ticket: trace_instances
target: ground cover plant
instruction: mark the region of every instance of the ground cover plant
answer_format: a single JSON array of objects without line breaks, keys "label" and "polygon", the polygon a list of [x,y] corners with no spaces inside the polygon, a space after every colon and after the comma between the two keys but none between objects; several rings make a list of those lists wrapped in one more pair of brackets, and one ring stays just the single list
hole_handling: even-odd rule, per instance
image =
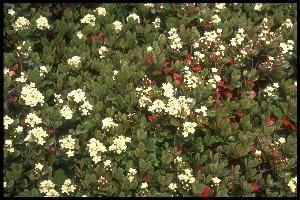
[{"label": "ground cover plant", "polygon": [[3,71],[4,92],[3,96],[4,115],[3,178],[4,196],[128,196],[173,196],[220,197],[232,196],[281,197],[296,196],[297,188],[297,79],[297,37],[296,4],[255,4],[243,3],[222,4],[207,3],[172,4],[31,4],[4,4],[4,64]]}]

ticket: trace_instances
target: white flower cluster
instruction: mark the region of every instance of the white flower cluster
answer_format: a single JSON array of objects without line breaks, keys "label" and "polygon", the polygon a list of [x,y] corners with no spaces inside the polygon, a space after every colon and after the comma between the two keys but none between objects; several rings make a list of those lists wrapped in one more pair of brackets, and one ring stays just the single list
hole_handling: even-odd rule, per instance
[{"label": "white flower cluster", "polygon": [[282,144],[285,143],[286,143],[286,142],[285,138],[281,137],[278,139],[278,143]]},{"label": "white flower cluster", "polygon": [[22,126],[18,126],[15,130],[16,133],[20,133],[23,132],[23,127]]},{"label": "white flower cluster", "polygon": [[261,154],[262,152],[258,150],[256,150],[255,153],[256,156],[261,156]]},{"label": "white flower cluster", "polygon": [[54,94],[55,98],[55,100],[54,98],[55,103],[62,104],[63,102],[63,100],[61,98],[61,94]]},{"label": "white flower cluster", "polygon": [[65,194],[69,195],[69,193],[73,193],[74,192],[76,188],[75,185],[72,184],[70,179],[66,179],[64,182],[64,184],[63,184],[61,189],[62,191],[62,193],[67,193]]},{"label": "white flower cluster", "polygon": [[3,72],[4,75],[9,75],[10,70],[6,67],[4,67]]},{"label": "white flower cluster", "polygon": [[177,184],[176,183],[173,183],[169,184],[168,188],[174,192],[175,192],[177,188]]},{"label": "white flower cluster", "polygon": [[110,170],[111,171],[112,170],[112,166],[111,165],[112,161],[111,160],[107,160],[105,161],[104,162],[104,166],[105,170]]},{"label": "white flower cluster", "polygon": [[46,131],[44,131],[41,127],[37,127],[32,129],[28,132],[28,134],[24,140],[25,141],[32,141],[36,142],[41,145],[42,145],[46,142],[45,139],[48,135]]},{"label": "white flower cluster", "polygon": [[[189,89],[193,89],[197,88],[198,84],[200,84],[200,79],[192,74],[192,72],[188,70],[185,70],[184,73],[184,82],[187,86]],[[189,69],[188,67],[187,69]]]},{"label": "white flower cluster", "polygon": [[269,85],[263,90],[267,95],[268,96],[275,96],[275,93],[279,87],[279,84],[277,83],[273,83],[273,86]]},{"label": "white flower cluster", "polygon": [[88,24],[92,25],[90,26],[95,26],[95,21],[96,19],[94,15],[88,14],[84,16],[85,17],[81,19],[81,23]]},{"label": "white flower cluster", "polygon": [[113,75],[112,79],[115,80],[115,77],[119,72],[116,70],[113,71]]},{"label": "white flower cluster", "polygon": [[148,46],[147,49],[148,52],[150,52],[154,49],[150,46]]},{"label": "white flower cluster", "polygon": [[41,30],[46,29],[50,29],[50,26],[46,17],[44,17],[40,16],[36,21],[37,28]]},{"label": "white flower cluster", "polygon": [[286,28],[290,28],[293,27],[293,24],[291,20],[290,19],[286,19],[286,20],[283,25],[284,26],[286,26]]},{"label": "white flower cluster", "polygon": [[26,105],[33,107],[37,105],[39,102],[42,106],[44,102],[44,97],[35,87],[35,83],[31,83],[28,85],[26,85],[22,87],[21,94],[21,100],[22,98],[25,102],[25,106]]},{"label": "white flower cluster", "polygon": [[101,15],[105,16],[107,12],[106,13],[106,9],[102,7],[99,7],[94,10],[99,14],[97,15]]},{"label": "white flower cluster", "polygon": [[244,30],[245,29],[242,28],[238,29],[238,31],[235,37],[230,40],[230,45],[236,47],[238,45],[242,45],[242,43],[244,40],[246,36],[245,32],[244,34]]},{"label": "white flower cluster", "polygon": [[80,31],[79,30],[76,34],[76,36],[80,39],[82,39],[84,36],[82,32]]},{"label": "white flower cluster", "polygon": [[151,103],[150,93],[152,91],[152,87],[143,88],[137,87],[136,90],[138,92],[139,100],[138,99],[139,103],[139,106],[143,108],[144,106],[145,108],[147,104]]},{"label": "white flower cluster", "polygon": [[77,56],[73,56],[73,57],[68,59],[67,62],[69,65],[74,65],[72,66],[78,67],[81,62],[81,57]]},{"label": "white flower cluster", "polygon": [[164,90],[163,94],[165,97],[170,98],[174,98],[174,97],[176,90],[177,89],[174,89],[172,84],[170,83],[163,83],[162,86],[163,92]]},{"label": "white flower cluster", "polygon": [[154,21],[152,23],[154,24],[155,28],[159,28],[160,27],[161,19],[158,17],[156,17]]},{"label": "white flower cluster", "polygon": [[51,180],[45,180],[40,183],[40,187],[39,189],[41,193],[45,193],[47,197],[58,197],[59,195],[59,193],[54,189],[55,185]]},{"label": "white flower cluster", "polygon": [[182,161],[182,157],[177,156],[174,160],[173,159],[174,164],[184,165],[186,163]]},{"label": "white flower cluster", "polygon": [[153,101],[152,105],[148,107],[148,111],[153,112],[154,112],[154,111],[158,113],[162,112],[165,108],[165,105],[163,101],[159,99],[155,99],[157,100]]},{"label": "white flower cluster", "polygon": [[40,69],[40,76],[42,77],[46,74],[44,73],[48,73],[48,69],[44,66],[41,66]]},{"label": "white flower cluster", "polygon": [[61,115],[66,119],[72,119],[73,113],[73,112],[69,107],[68,105],[64,105],[60,111]]},{"label": "white flower cluster", "polygon": [[177,117],[186,118],[189,114],[191,109],[190,108],[191,104],[193,101],[193,99],[188,97],[187,99],[185,96],[180,96],[180,97],[176,99],[177,98],[172,98],[168,99],[167,107],[165,108],[165,112],[169,114],[170,115]]},{"label": "white flower cluster", "polygon": [[25,123],[27,123],[32,127],[33,127],[38,124],[42,123],[41,117],[40,119],[36,114],[32,113],[30,113],[26,116],[25,121]]},{"label": "white flower cluster", "polygon": [[214,11],[219,12],[223,9],[226,8],[225,5],[225,3],[216,3],[215,6],[216,10]]},{"label": "white flower cluster", "polygon": [[64,149],[69,150],[66,153],[68,157],[70,157],[74,156],[75,142],[76,140],[74,138],[73,139],[71,135],[68,135],[68,136],[60,140],[60,144],[62,149]]},{"label": "white flower cluster", "polygon": [[130,182],[135,178],[133,177],[137,174],[137,170],[133,168],[130,168],[128,172],[128,175],[127,176]]},{"label": "white flower cluster", "polygon": [[107,129],[112,128],[119,125],[115,123],[114,123],[113,119],[110,117],[108,117],[102,120],[102,129],[104,129],[109,130]]},{"label": "white flower cluster", "polygon": [[90,138],[88,145],[87,143],[88,150],[90,153],[90,157],[91,155],[92,159],[95,163],[95,164],[99,162],[100,160],[101,162],[101,153],[106,152],[107,150],[105,146],[98,140],[94,138],[92,138],[91,140]]},{"label": "white flower cluster", "polygon": [[213,23],[217,24],[221,22],[221,20],[218,15],[216,15],[216,14],[212,16],[212,23]]},{"label": "white flower cluster", "polygon": [[288,52],[291,56],[294,46],[294,41],[290,40],[288,40],[287,43],[280,43],[279,45],[282,49],[282,54],[287,54]]},{"label": "white flower cluster", "polygon": [[134,13],[130,14],[127,18],[127,20],[128,22],[131,17],[135,22],[136,19],[138,23],[140,23],[140,19],[139,16]]},{"label": "white flower cluster", "polygon": [[143,5],[146,7],[149,8],[154,8],[154,4],[152,3],[147,3]]},{"label": "white flower cluster", "polygon": [[8,12],[9,15],[14,16],[15,15],[15,11],[13,9],[9,9]]},{"label": "white flower cluster", "polygon": [[290,188],[291,192],[295,193],[296,192],[297,184],[297,177],[292,178],[289,182],[288,185]]},{"label": "white flower cluster", "polygon": [[205,106],[201,106],[200,109],[195,109],[195,112],[198,113],[202,112],[202,114],[204,117],[207,116],[206,109],[207,111],[207,107]]},{"label": "white flower cluster", "polygon": [[116,32],[117,32],[121,31],[123,26],[121,22],[119,21],[115,21],[114,23],[113,21],[114,28]]},{"label": "white flower cluster", "polygon": [[200,37],[199,41],[203,43],[204,43],[205,47],[207,44],[209,47],[213,44],[215,43],[219,43],[221,41],[220,38],[222,31],[222,29],[216,29],[218,30],[208,31],[204,32],[204,36],[202,37]]},{"label": "white flower cluster", "polygon": [[191,184],[195,182],[195,179],[191,173],[193,171],[190,169],[185,169],[184,172],[184,174],[179,174],[178,177],[179,180],[182,184],[184,189],[189,190],[191,189]]},{"label": "white flower cluster", "polygon": [[147,189],[148,188],[148,184],[149,183],[145,182],[141,184],[141,189]]},{"label": "white flower cluster", "polygon": [[103,55],[103,53],[108,51],[108,50],[105,46],[101,46],[99,50],[100,58],[106,57]]},{"label": "white flower cluster", "polygon": [[16,31],[25,29],[29,28],[30,23],[29,20],[24,17],[18,17],[14,24],[12,25],[15,30]]},{"label": "white flower cluster", "polygon": [[177,50],[182,48],[182,44],[183,44],[180,38],[177,33],[177,29],[175,28],[171,28],[169,32],[168,31],[169,36],[168,39],[170,39],[172,44],[169,46],[173,49],[177,49]]},{"label": "white flower cluster", "polygon": [[67,96],[68,99],[74,98],[73,99],[76,103],[83,102],[86,100],[85,93],[82,89],[76,89],[78,90],[74,90],[70,92]]},{"label": "white flower cluster", "polygon": [[14,121],[14,120],[10,118],[10,117],[6,115],[4,118],[4,129],[6,129],[7,130],[9,125],[13,123]]},{"label": "white flower cluster", "polygon": [[[202,61],[203,63],[205,55],[206,54],[203,54],[199,51],[195,51],[194,54],[193,59],[197,61],[197,62]],[[194,43],[194,44],[194,48],[197,48],[198,47],[199,47],[199,45],[198,41],[197,43]],[[198,46],[196,47],[195,47],[195,45],[197,45],[198,44]]]},{"label": "white flower cluster", "polygon": [[217,177],[213,177],[215,178],[212,178],[213,183],[217,186],[217,184],[218,186],[221,180]]},{"label": "white flower cluster", "polygon": [[[221,82],[221,77],[218,75],[214,74],[212,78],[208,79],[208,83],[211,83],[213,88],[217,88],[217,85],[216,85],[220,80]],[[215,73],[218,71],[217,68],[212,68],[212,72]]]},{"label": "white flower cluster", "polygon": [[125,137],[121,135],[122,136],[118,136],[113,139],[113,143],[110,147],[109,145],[109,149],[110,151],[114,151],[118,154],[122,154],[121,153],[126,151],[127,147],[126,142],[131,142],[131,138],[127,137]]},{"label": "white flower cluster", "polygon": [[35,171],[38,175],[41,171],[42,173],[42,171],[44,167],[42,164],[38,163],[36,164],[35,165]]},{"label": "white flower cluster", "polygon": [[[193,134],[195,132],[195,128],[197,125],[197,123],[193,122],[184,122],[183,125],[183,131],[182,133],[183,137],[188,137],[189,133]],[[178,130],[180,129],[178,126]]]},{"label": "white flower cluster", "polygon": [[8,152],[13,153],[14,151],[14,149],[12,145],[12,140],[5,140],[5,148]]},{"label": "white flower cluster", "polygon": [[91,111],[93,107],[92,106],[89,102],[86,101],[79,107],[80,108],[78,109],[82,111],[82,115],[89,115],[90,114],[89,111]]},{"label": "white flower cluster", "polygon": [[27,75],[23,72],[21,72],[21,76],[15,79],[17,80],[14,81],[18,82],[23,83],[27,81]]},{"label": "white flower cluster", "polygon": [[263,5],[262,3],[256,3],[254,7],[254,10],[259,11],[261,11],[261,9]]}]

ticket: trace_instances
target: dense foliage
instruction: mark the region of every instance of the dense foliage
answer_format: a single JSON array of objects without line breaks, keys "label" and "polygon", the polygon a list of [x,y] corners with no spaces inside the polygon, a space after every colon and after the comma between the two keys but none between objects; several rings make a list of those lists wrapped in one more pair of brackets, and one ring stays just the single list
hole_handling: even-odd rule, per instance
[{"label": "dense foliage", "polygon": [[297,33],[296,4],[148,4],[4,4],[4,196],[219,196],[296,196],[297,172],[297,126],[296,37]]}]

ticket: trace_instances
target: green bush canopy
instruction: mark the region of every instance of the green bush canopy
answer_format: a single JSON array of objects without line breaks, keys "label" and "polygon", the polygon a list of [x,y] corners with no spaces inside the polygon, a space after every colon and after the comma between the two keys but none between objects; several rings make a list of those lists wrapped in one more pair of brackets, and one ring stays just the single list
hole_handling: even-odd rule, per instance
[{"label": "green bush canopy", "polygon": [[75,196],[79,197],[116,196],[136,197],[143,196],[249,197],[282,197],[297,196],[297,111],[296,53],[297,35],[296,4],[199,3],[93,4],[6,4],[4,6],[4,143],[4,196]]}]

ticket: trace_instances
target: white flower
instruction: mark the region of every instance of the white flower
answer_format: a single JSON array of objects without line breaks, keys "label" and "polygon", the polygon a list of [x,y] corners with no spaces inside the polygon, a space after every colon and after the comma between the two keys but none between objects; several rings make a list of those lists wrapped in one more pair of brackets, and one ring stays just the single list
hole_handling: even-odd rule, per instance
[{"label": "white flower", "polygon": [[10,117],[6,115],[4,118],[4,129],[6,129],[7,130],[9,125],[13,123],[14,121],[14,120],[10,118]]},{"label": "white flower", "polygon": [[122,30],[123,25],[122,24],[120,21],[116,21],[112,24],[114,25],[114,29],[118,32],[121,30]]},{"label": "white flower", "polygon": [[69,107],[68,105],[64,105],[60,111],[61,115],[66,119],[72,119],[73,112]]},{"label": "white flower", "polygon": [[74,192],[76,188],[75,185],[72,184],[70,179],[66,179],[64,182],[64,184],[63,184],[61,189],[63,194],[64,193],[65,193],[69,195],[69,193],[73,193]]},{"label": "white flower", "polygon": [[25,29],[29,28],[30,23],[29,20],[24,17],[18,17],[14,24],[12,25],[13,27],[16,31]]},{"label": "white flower", "polygon": [[150,46],[148,46],[147,49],[148,52],[150,52],[154,49]]},{"label": "white flower", "polygon": [[216,3],[215,6],[217,8],[216,12],[221,12],[219,11],[225,8],[225,3]]},{"label": "white flower", "polygon": [[42,171],[44,166],[42,164],[38,163],[36,164],[35,165],[35,170],[39,172],[41,172]]},{"label": "white flower", "polygon": [[296,192],[297,184],[297,177],[292,178],[289,182],[288,185],[290,188],[291,192],[295,193]]},{"label": "white flower", "polygon": [[5,140],[4,146],[7,151],[11,153],[15,152],[14,151],[14,148],[12,146],[12,140]]},{"label": "white flower", "polygon": [[131,17],[135,22],[136,19],[138,23],[140,23],[140,19],[139,16],[134,13],[130,14],[127,18],[127,20],[128,22]]},{"label": "white flower", "polygon": [[84,35],[83,34],[81,31],[78,31],[76,34],[76,36],[80,39],[82,39]]},{"label": "white flower", "polygon": [[218,24],[220,21],[221,23],[221,20],[218,15],[214,15],[213,17],[212,15],[212,22]]},{"label": "white flower", "polygon": [[254,7],[254,10],[259,11],[261,11],[261,9],[263,5],[262,3],[256,3]]},{"label": "white flower", "polygon": [[162,112],[165,108],[165,105],[163,101],[159,99],[156,99],[151,106],[150,105],[148,109],[150,112],[154,112],[154,111],[158,113]]},{"label": "white flower", "polygon": [[155,22],[151,22],[154,24],[155,28],[159,28],[160,27],[161,19],[158,17],[156,17],[154,21]]},{"label": "white flower", "polygon": [[285,138],[281,137],[280,137],[278,141],[278,142],[282,144],[285,143],[286,143],[286,142]]},{"label": "white flower", "polygon": [[288,28],[289,28],[293,26],[293,24],[291,20],[290,19],[286,19],[285,23],[283,24]]},{"label": "white flower", "polygon": [[105,16],[106,14],[106,9],[102,7],[98,7],[97,9],[96,7],[96,10],[98,14],[98,15],[102,15]]},{"label": "white flower", "polygon": [[91,111],[93,107],[92,106],[89,102],[85,101],[80,107],[80,108],[78,109],[82,111],[82,115],[89,115],[90,114],[89,111]]},{"label": "white flower", "polygon": [[95,21],[96,19],[94,15],[88,14],[87,15],[86,14],[82,20],[81,18],[81,23],[90,24],[91,26],[95,26]]},{"label": "white flower", "polygon": [[218,185],[219,184],[221,180],[219,178],[215,177],[211,179],[213,180],[211,181],[213,181],[215,185]]},{"label": "white flower", "polygon": [[212,72],[215,73],[219,70],[216,68],[211,68]]},{"label": "white flower", "polygon": [[7,186],[7,182],[4,181],[3,187],[6,188]]},{"label": "white flower", "polygon": [[25,141],[32,141],[36,142],[41,145],[42,145],[46,142],[45,139],[48,135],[46,131],[45,131],[40,127],[36,127],[38,128],[34,128],[29,131],[28,134],[24,140]]},{"label": "white flower", "polygon": [[101,162],[101,153],[106,152],[107,150],[105,146],[98,140],[94,138],[91,138],[89,141],[88,145],[87,143],[88,150],[92,159],[95,163],[95,164],[99,162],[100,160]]},{"label": "white flower", "polygon": [[102,120],[102,129],[106,129],[116,127],[114,126],[119,126],[115,123],[114,123],[113,119],[110,117],[108,117]]},{"label": "white flower", "polygon": [[108,51],[108,50],[105,46],[101,46],[99,50],[100,58],[106,57],[103,55],[103,53]]},{"label": "white flower", "polygon": [[175,91],[172,84],[170,83],[163,83],[162,86],[162,88],[164,91],[163,95],[168,98],[170,98],[174,97]]},{"label": "white flower", "polygon": [[111,165],[112,161],[110,160],[106,160],[104,163],[104,167],[107,169],[111,169]]},{"label": "white flower", "polygon": [[54,94],[55,98],[55,100],[54,98],[55,103],[62,104],[63,102],[62,98],[61,100],[61,95],[59,94]]},{"label": "white flower", "polygon": [[69,65],[74,65],[72,66],[78,67],[78,66],[81,62],[81,57],[77,56],[73,56],[73,57],[68,59],[67,62]]},{"label": "white flower", "polygon": [[21,100],[22,98],[25,102],[25,106],[26,105],[33,107],[37,105],[39,102],[42,106],[44,102],[44,96],[35,88],[35,84],[33,83],[28,84],[30,85],[26,85],[22,87],[21,94]]},{"label": "white flower", "polygon": [[147,3],[143,5],[148,8],[153,8],[154,6],[154,4],[152,3]]},{"label": "white flower", "polygon": [[50,29],[50,24],[49,26],[48,21],[46,17],[44,17],[40,16],[36,21],[37,28],[41,30],[46,29]]},{"label": "white flower", "polygon": [[83,102],[86,100],[85,93],[82,89],[76,89],[78,90],[74,90],[70,92],[67,96],[68,99],[73,99],[76,103]]},{"label": "white flower", "polygon": [[51,189],[46,193],[46,197],[58,197],[59,195],[59,194],[55,189]]},{"label": "white flower", "polygon": [[109,145],[109,149],[110,151],[114,151],[118,154],[122,154],[120,153],[125,152],[127,147],[126,142],[131,142],[131,138],[127,137],[125,137],[121,135],[121,136],[114,137],[113,142],[113,143],[110,147]]},{"label": "white flower", "polygon": [[195,109],[195,112],[198,113],[202,112],[203,114],[203,116],[207,116],[206,109],[207,111],[207,107],[205,106],[201,106],[200,109]]},{"label": "white flower", "polygon": [[275,88],[279,88],[279,84],[277,83],[273,83],[273,85]]},{"label": "white flower", "polygon": [[191,189],[191,185],[189,185],[195,182],[195,179],[191,173],[191,170],[189,169],[185,169],[184,172],[184,174],[179,174],[178,177],[179,180],[182,184],[184,189],[189,190]]},{"label": "white flower", "polygon": [[48,68],[47,70],[46,66],[41,66],[40,69],[40,75],[41,77],[44,76],[44,73],[48,73]]},{"label": "white flower", "polygon": [[193,133],[195,132],[195,128],[197,125],[197,123],[193,122],[184,122],[183,125],[183,131],[182,133],[184,137],[186,137],[190,134],[188,133]]},{"label": "white flower", "polygon": [[59,143],[60,143],[62,149],[68,150],[67,155],[69,157],[70,157],[74,156],[74,152],[76,141],[71,135],[67,135],[69,136],[62,138],[64,139],[60,139]]},{"label": "white flower", "polygon": [[146,189],[148,186],[147,182],[145,182],[141,184],[141,188],[144,189]]},{"label": "white flower", "polygon": [[23,127],[22,126],[18,126],[15,130],[18,134],[19,133],[23,132]]},{"label": "white flower", "polygon": [[21,72],[21,76],[15,79],[17,80],[14,81],[18,82],[23,83],[27,81],[27,74],[26,76],[24,72]]},{"label": "white flower", "polygon": [[261,155],[261,151],[257,150],[255,151],[255,155],[261,156],[259,155]]},{"label": "white flower", "polygon": [[41,193],[47,193],[56,186],[55,185],[51,180],[45,180],[40,183],[40,187],[39,189]]},{"label": "white flower", "polygon": [[25,121],[25,123],[27,123],[32,127],[33,127],[38,124],[42,123],[41,117],[40,119],[36,114],[32,113],[30,113],[26,116]]},{"label": "white flower", "polygon": [[9,15],[14,16],[15,15],[15,11],[13,9],[9,9],[8,12]]},{"label": "white flower", "polygon": [[173,183],[169,184],[168,188],[169,186],[169,190],[170,189],[174,191],[176,191],[177,187],[176,183]]},{"label": "white flower", "polygon": [[214,75],[214,78],[216,82],[217,82],[221,81],[221,77],[218,75]]}]

